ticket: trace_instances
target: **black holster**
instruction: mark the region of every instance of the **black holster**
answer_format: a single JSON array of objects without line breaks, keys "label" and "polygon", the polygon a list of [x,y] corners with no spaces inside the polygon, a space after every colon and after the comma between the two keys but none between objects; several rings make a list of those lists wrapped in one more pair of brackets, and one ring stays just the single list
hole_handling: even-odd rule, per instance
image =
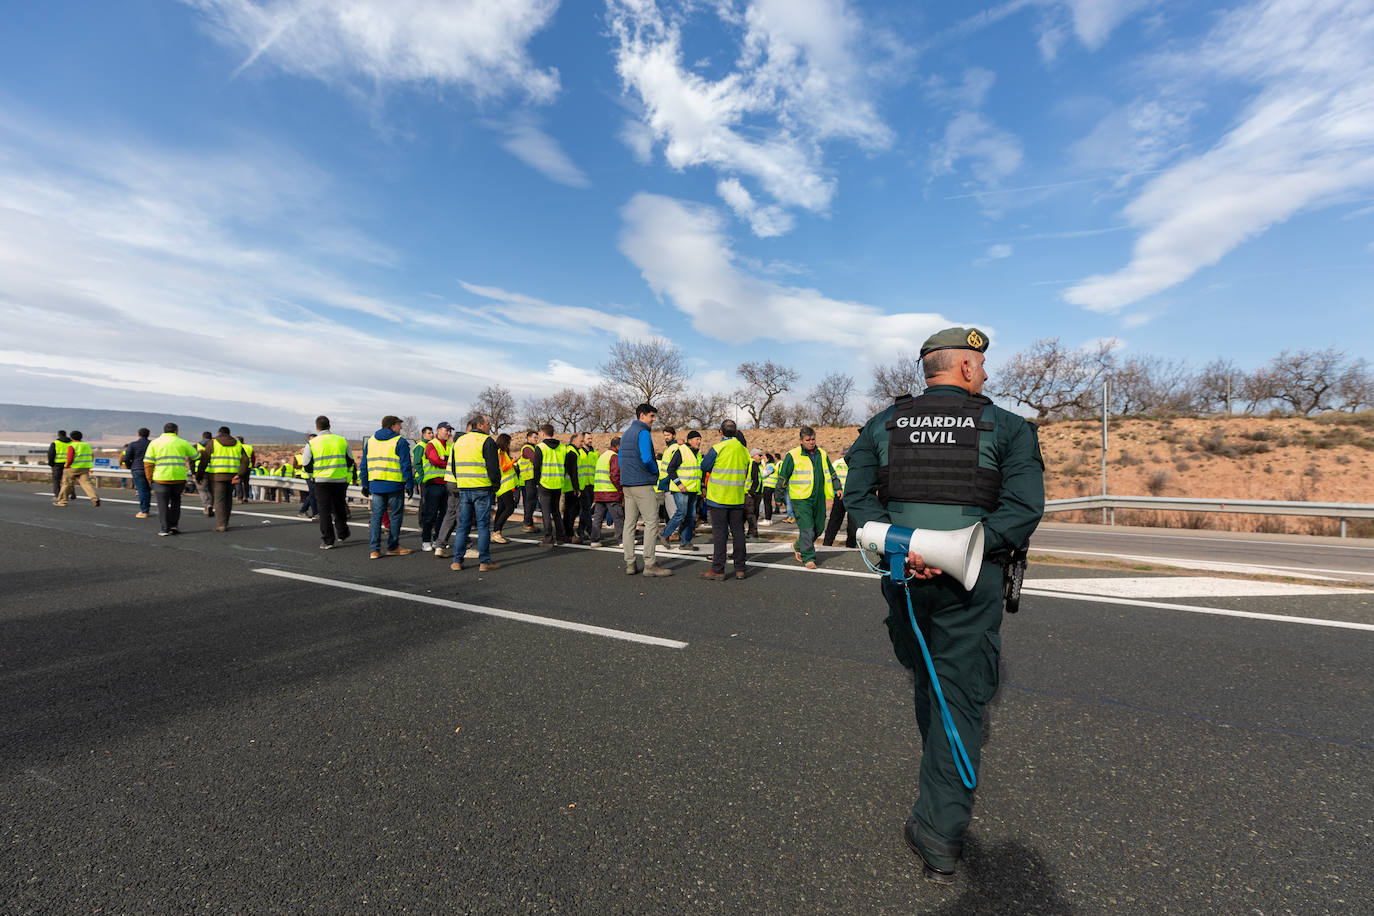
[{"label": "black holster", "polygon": [[1024,546],[1011,550],[1001,561],[1003,576],[1003,591],[1004,609],[1006,613],[1018,613],[1024,575],[1027,567],[1028,547]]}]

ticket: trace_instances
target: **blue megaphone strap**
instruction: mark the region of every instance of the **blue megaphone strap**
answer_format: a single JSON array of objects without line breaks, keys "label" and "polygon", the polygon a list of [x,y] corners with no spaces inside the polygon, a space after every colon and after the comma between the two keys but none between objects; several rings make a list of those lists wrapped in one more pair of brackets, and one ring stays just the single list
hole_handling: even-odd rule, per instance
[{"label": "blue megaphone strap", "polygon": [[932,659],[920,628],[916,621],[909,587],[905,574],[906,554],[888,553],[889,569],[888,574],[894,584],[902,587],[905,596],[910,624],[917,640],[936,696],[940,716],[961,781],[967,789],[974,789],[977,783],[976,774],[949,712]]}]

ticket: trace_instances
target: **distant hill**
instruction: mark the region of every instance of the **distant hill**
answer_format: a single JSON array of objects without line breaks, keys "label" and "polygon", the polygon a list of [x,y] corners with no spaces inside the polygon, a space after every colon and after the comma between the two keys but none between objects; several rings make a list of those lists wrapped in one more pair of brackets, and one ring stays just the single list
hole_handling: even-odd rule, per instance
[{"label": "distant hill", "polygon": [[156,437],[168,421],[177,423],[184,438],[197,438],[205,429],[213,432],[223,425],[228,425],[236,436],[242,436],[252,444],[293,443],[301,442],[305,432],[280,427],[238,423],[232,418],[213,418],[142,411],[129,411],[0,404],[0,430],[12,432],[35,432],[50,438],[57,429],[80,429],[87,440],[116,439],[126,441],[133,438],[138,428],[147,426]]}]

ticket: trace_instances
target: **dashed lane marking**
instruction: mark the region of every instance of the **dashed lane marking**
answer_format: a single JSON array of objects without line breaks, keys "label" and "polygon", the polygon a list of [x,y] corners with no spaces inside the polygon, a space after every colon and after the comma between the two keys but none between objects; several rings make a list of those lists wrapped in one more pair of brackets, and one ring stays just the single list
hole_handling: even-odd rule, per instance
[{"label": "dashed lane marking", "polygon": [[[1338,580],[1340,576],[1358,576],[1363,574],[1354,570],[1266,565],[1262,566],[1198,560],[1175,557],[1143,555],[1032,546],[1032,552],[1038,555],[1056,556],[1063,555],[1074,555],[1102,557],[1139,563],[1144,563],[1181,568],[1258,575],[1275,575],[1320,580]],[[1317,575],[1317,573],[1332,573],[1336,576]]]},{"label": "dashed lane marking", "polygon": [[354,583],[306,575],[273,568],[255,568],[254,572],[271,576],[414,602],[461,610],[483,615],[649,645],[682,650],[689,643],[591,625],[494,608]]}]

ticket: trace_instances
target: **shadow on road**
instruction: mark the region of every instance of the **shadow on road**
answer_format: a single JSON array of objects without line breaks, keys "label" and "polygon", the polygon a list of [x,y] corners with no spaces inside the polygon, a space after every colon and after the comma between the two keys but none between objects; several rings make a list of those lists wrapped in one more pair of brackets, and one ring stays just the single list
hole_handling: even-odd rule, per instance
[{"label": "shadow on road", "polygon": [[959,867],[958,896],[933,912],[942,916],[969,914],[1042,914],[1046,916],[1066,916],[1076,911],[1063,895],[1045,859],[1036,851],[1016,842],[1006,842],[984,847],[973,835],[966,838],[963,857]]}]

